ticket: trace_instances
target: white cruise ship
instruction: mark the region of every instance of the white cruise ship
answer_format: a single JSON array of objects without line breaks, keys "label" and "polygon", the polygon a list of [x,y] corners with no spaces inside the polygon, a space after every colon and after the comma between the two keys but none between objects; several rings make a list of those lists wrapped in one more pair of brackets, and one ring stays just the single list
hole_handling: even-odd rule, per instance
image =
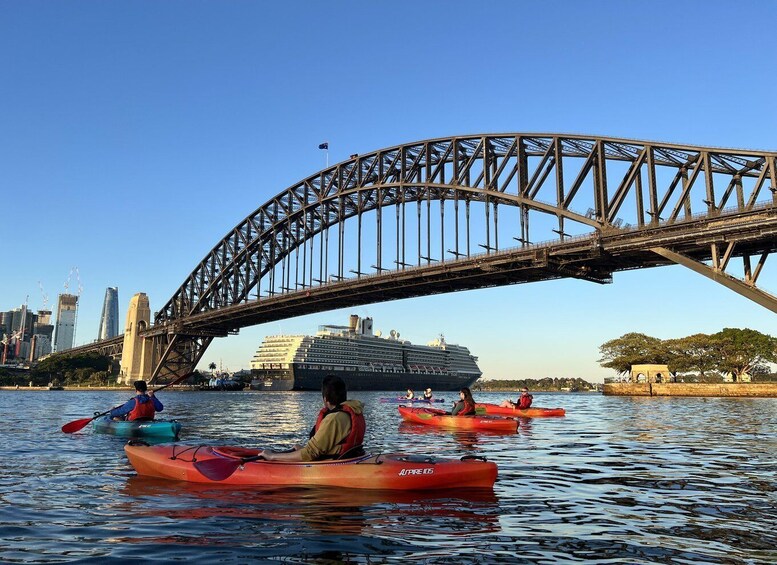
[{"label": "white cruise ship", "polygon": [[380,332],[373,333],[373,319],[351,315],[348,326],[321,325],[316,335],[278,335],[266,337],[251,362],[252,381],[251,388],[262,390],[320,390],[322,378],[330,374],[339,375],[346,383],[349,390],[395,390],[431,388],[435,390],[458,390],[472,385],[482,374],[477,364],[477,357],[473,356],[466,347],[446,343],[442,335],[425,346],[412,344],[401,338],[398,332],[391,330],[388,337],[382,337]]}]

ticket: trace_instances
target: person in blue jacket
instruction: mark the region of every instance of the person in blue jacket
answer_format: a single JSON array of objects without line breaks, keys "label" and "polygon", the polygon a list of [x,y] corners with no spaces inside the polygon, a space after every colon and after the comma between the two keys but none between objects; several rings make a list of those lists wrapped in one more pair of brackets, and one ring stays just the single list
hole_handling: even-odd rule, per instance
[{"label": "person in blue jacket", "polygon": [[164,408],[162,403],[155,396],[153,391],[147,391],[147,383],[143,380],[134,381],[136,396],[128,401],[122,406],[112,409],[109,413],[109,417],[114,419],[131,421],[138,420],[153,420],[155,412],[161,412]]}]

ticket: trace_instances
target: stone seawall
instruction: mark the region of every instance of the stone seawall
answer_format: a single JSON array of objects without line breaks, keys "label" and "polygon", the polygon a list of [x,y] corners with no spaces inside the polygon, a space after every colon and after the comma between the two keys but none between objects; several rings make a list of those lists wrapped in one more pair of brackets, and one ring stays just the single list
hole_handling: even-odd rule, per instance
[{"label": "stone seawall", "polygon": [[650,384],[646,383],[606,383],[603,387],[603,395],[636,396],[651,396]]},{"label": "stone seawall", "polygon": [[606,383],[603,388],[603,395],[630,396],[678,396],[701,397],[777,397],[777,383],[631,383]]}]

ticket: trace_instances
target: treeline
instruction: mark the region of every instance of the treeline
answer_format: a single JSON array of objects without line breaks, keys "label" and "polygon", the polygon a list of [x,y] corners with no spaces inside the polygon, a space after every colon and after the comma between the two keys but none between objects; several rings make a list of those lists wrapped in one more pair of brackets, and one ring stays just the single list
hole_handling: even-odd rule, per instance
[{"label": "treeline", "polygon": [[597,386],[580,378],[548,377],[540,379],[502,380],[494,380],[478,381],[473,387],[474,390],[485,391],[517,391],[525,387],[531,391],[582,391],[595,390]]},{"label": "treeline", "polygon": [[[50,357],[39,362],[28,371],[24,370],[8,368],[0,368],[0,386],[28,386],[31,382],[33,386],[46,386],[50,384],[60,386],[120,386],[117,382],[119,367],[111,358],[94,352],[66,357],[62,356]],[[200,385],[208,382],[208,378],[196,370],[182,383],[193,385]]]},{"label": "treeline", "polygon": [[73,356],[55,356],[40,361],[29,370],[24,372],[0,369],[0,386],[27,386],[31,381],[33,386],[46,386],[50,383],[56,385],[82,385],[107,386],[116,382],[117,368],[113,366],[111,358],[94,352]]},{"label": "treeline", "polygon": [[681,338],[663,340],[640,333],[629,333],[600,345],[600,366],[613,369],[622,374],[628,374],[633,364],[666,364],[671,372],[677,374],[698,374],[700,380],[705,381],[709,377],[717,378],[730,373],[737,382],[743,374],[749,374],[755,382],[770,380],[769,364],[777,362],[777,338],[749,329],[727,328],[715,334],[696,334]]}]

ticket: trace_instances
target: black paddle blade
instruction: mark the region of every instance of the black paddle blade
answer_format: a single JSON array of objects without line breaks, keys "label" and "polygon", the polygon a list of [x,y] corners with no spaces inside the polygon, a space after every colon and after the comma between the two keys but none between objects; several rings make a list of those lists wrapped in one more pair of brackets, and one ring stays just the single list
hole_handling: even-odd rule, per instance
[{"label": "black paddle blade", "polygon": [[91,422],[95,418],[85,418],[70,422],[62,426],[61,431],[65,433],[73,433],[78,431],[82,429]]},{"label": "black paddle blade", "polygon": [[194,466],[202,475],[211,480],[216,481],[221,481],[226,479],[232,475],[244,462],[240,459],[229,459],[215,458],[202,461],[198,461],[194,462]]}]

